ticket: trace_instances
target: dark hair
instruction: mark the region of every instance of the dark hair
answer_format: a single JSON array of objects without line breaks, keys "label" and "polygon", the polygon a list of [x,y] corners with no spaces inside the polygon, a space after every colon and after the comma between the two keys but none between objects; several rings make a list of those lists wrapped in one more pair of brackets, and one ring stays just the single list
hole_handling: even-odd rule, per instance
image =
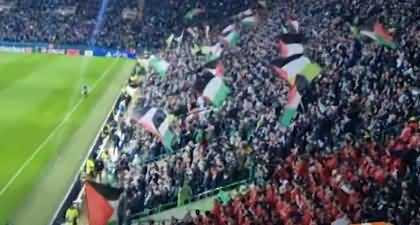
[{"label": "dark hair", "polygon": [[198,209],[197,210],[196,208],[195,213],[198,217],[201,213],[202,212]]}]

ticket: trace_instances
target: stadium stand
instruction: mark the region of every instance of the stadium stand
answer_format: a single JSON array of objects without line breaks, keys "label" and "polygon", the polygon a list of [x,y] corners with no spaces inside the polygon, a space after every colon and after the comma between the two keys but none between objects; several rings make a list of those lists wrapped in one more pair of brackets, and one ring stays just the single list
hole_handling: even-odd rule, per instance
[{"label": "stadium stand", "polygon": [[[235,0],[223,1],[145,1],[144,7],[136,12],[128,10],[136,7],[137,1],[110,1],[108,19],[104,20],[103,30],[97,34],[96,44],[103,47],[149,49],[139,60],[129,83],[134,94],[123,94],[113,118],[102,132],[107,142],[82,176],[82,180],[122,189],[117,210],[119,224],[135,224],[143,217],[168,208],[180,206],[232,183],[251,183],[249,192],[232,196],[232,201],[216,202],[211,212],[188,214],[180,220],[141,222],[145,224],[197,225],[202,224],[268,224],[344,224],[379,221],[400,225],[420,225],[420,137],[419,126],[420,104],[420,24],[420,7],[417,0],[367,1],[363,0],[343,1],[239,1]],[[0,39],[8,41],[40,41],[71,44],[89,44],[97,12],[101,6],[99,1],[26,1],[12,2],[0,12],[0,20],[8,25],[0,27]],[[51,26],[37,19],[44,13],[48,14]],[[52,10],[71,15],[65,18],[52,14]]]},{"label": "stadium stand", "polygon": [[[224,18],[218,15],[221,8],[224,13],[220,15],[226,16],[247,8],[252,4],[248,0],[239,2],[231,0],[227,1],[218,0],[206,2],[192,1],[184,1],[182,5],[177,1],[172,0],[154,1],[135,1],[131,0],[111,1],[102,1],[98,0],[88,1],[66,0],[39,1],[23,0],[12,0],[1,4],[0,17],[2,24],[0,31],[0,40],[14,42],[45,42],[56,45],[62,44],[81,45],[95,45],[106,48],[123,49],[136,48],[140,50],[147,49],[157,49],[163,46],[164,42],[162,38],[169,33],[179,31],[184,27],[191,24],[183,18],[188,11],[196,7],[204,7],[210,10],[201,16],[210,23],[214,23]],[[98,18],[98,13],[103,3],[107,3],[105,18]],[[95,31],[95,24],[98,19],[102,26],[100,31]]]},{"label": "stadium stand", "polygon": [[[315,5],[308,1],[269,4],[268,9],[256,5],[250,14],[258,16],[258,27],[250,29],[240,20],[247,12],[212,28],[209,36],[204,25],[186,31],[180,46],[161,52],[159,58],[164,59],[171,65],[163,74],[154,72],[143,80],[140,86],[140,95],[131,118],[135,131],[126,136],[119,147],[123,155],[116,163],[117,185],[127,187],[123,199],[127,218],[154,213],[164,207],[182,205],[177,198],[186,188],[195,195],[241,180],[251,180],[256,186],[250,193],[222,207],[217,205],[213,210],[225,216],[214,213],[185,222],[171,224],[329,224],[338,220],[357,222],[382,220],[397,224],[418,224],[419,196],[414,192],[419,186],[415,160],[419,155],[417,134],[410,133],[417,129],[417,120],[412,118],[419,115],[418,107],[419,103],[418,53],[412,50],[418,48],[419,40],[415,14],[419,9],[412,0],[394,10],[392,1],[383,5],[371,3],[371,7],[361,7],[362,3],[326,3]],[[289,72],[277,58],[283,55],[287,31],[293,35],[304,34],[304,54],[322,68],[321,75],[312,81],[292,83],[290,78],[272,71],[273,64]],[[221,107],[212,108],[216,100],[197,92],[197,85],[209,71],[223,73],[223,79],[231,92]],[[147,123],[149,106],[162,110],[161,122],[172,116],[172,127],[176,142],[168,149],[162,134],[157,137]],[[227,39],[215,70],[208,70],[212,65],[204,64],[209,57],[201,46],[210,46],[210,52],[217,51],[217,41],[239,27],[240,39],[236,46]],[[383,24],[394,27],[391,43],[368,41],[365,30],[381,27],[384,33]],[[298,116],[290,123],[287,113],[298,92]],[[398,135],[402,125],[411,118],[409,136],[402,139]],[[406,11],[408,16],[402,19],[397,15]],[[286,46],[289,53],[297,49]],[[230,23],[237,25],[231,32]]]}]

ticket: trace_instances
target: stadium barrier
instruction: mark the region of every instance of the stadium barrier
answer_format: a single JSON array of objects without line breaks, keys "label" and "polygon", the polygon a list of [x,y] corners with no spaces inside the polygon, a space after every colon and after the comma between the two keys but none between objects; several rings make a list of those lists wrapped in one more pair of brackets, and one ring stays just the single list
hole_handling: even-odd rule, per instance
[{"label": "stadium barrier", "polygon": [[76,56],[82,55],[83,56],[109,57],[118,58],[137,59],[137,53],[135,49],[124,50],[108,49],[104,48],[84,46],[70,45],[56,45],[45,43],[35,43],[27,42],[21,43],[0,41],[0,52],[17,53],[23,53],[30,54],[34,53],[53,54]]},{"label": "stadium barrier", "polygon": [[[220,191],[224,191],[226,192],[234,190],[234,189],[244,185],[248,185],[252,183],[254,180],[253,178],[248,178],[220,187],[206,191],[193,196],[191,200],[186,204],[181,206],[183,206],[206,198],[217,195]],[[153,209],[149,210],[145,210],[144,212],[136,214],[131,216],[129,220],[130,221],[132,222],[131,225],[137,224],[141,224],[149,221],[147,220],[149,219],[141,219],[150,215],[160,213],[167,210],[177,207],[177,203],[178,202],[174,201],[172,202],[160,205],[157,207]]]}]

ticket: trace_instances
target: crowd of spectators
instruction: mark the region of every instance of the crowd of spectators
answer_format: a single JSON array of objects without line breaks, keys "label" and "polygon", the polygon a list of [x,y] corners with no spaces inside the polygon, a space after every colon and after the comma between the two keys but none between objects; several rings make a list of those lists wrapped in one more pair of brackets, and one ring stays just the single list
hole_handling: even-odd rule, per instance
[{"label": "crowd of spectators", "polygon": [[[168,152],[155,136],[144,131],[142,127],[130,123],[130,118],[120,119],[111,133],[112,139],[121,154],[117,161],[105,160],[105,171],[116,171],[118,185],[125,186],[127,191],[123,198],[129,213],[134,214],[153,208],[166,203],[175,202],[180,189],[186,185],[190,186],[192,194],[196,194],[249,177],[254,161],[261,157],[268,160],[268,154],[255,155],[255,159],[251,158],[252,147],[248,140],[252,140],[251,132],[245,132],[252,126],[257,126],[257,112],[253,111],[253,121],[247,121],[248,125],[244,124],[238,116],[238,108],[242,103],[242,95],[234,96],[235,98],[227,101],[227,105],[220,110],[212,109],[211,105],[202,98],[201,94],[193,90],[194,82],[206,71],[201,68],[205,61],[205,56],[194,55],[190,49],[195,45],[212,45],[220,40],[216,31],[206,39],[204,26],[193,30],[202,38],[198,39],[186,34],[180,47],[162,53],[162,57],[169,61],[173,65],[165,78],[161,78],[155,74],[144,77],[139,89],[139,98],[135,100],[135,110],[140,110],[146,106],[160,107],[173,114],[177,119],[173,127],[174,132],[178,138],[175,142],[172,150]],[[222,60],[226,69],[225,73],[230,85],[243,75],[234,73],[248,63],[239,57],[241,53],[239,48],[230,53],[226,53]],[[227,16],[225,24],[211,27],[212,30],[220,30],[231,22],[231,18]],[[137,132],[124,132],[125,127],[135,128]],[[247,77],[240,86],[245,86],[252,77]],[[248,90],[240,90],[239,85],[233,88],[237,93]],[[276,125],[273,112],[269,111],[272,115],[271,122]],[[264,72],[266,77],[270,76],[268,68]],[[251,39],[251,35],[244,34],[243,38]],[[250,101],[245,106],[251,111]],[[143,71],[138,64],[137,71]],[[275,33],[271,31],[270,35],[274,37]],[[191,75],[191,80],[185,77]],[[155,157],[161,157],[156,162]],[[270,88],[275,89],[274,83]],[[145,164],[145,160],[151,163]],[[248,41],[244,39],[240,42]]]},{"label": "crowd of spectators", "polygon": [[[401,134],[384,145],[379,144],[367,137],[356,145],[351,138],[347,139],[347,143],[341,150],[331,153],[321,152],[299,155],[295,152],[278,164],[271,178],[267,180],[266,185],[251,186],[247,194],[237,194],[228,204],[223,204],[217,199],[212,210],[202,215],[198,210],[195,216],[188,214],[182,219],[162,222],[162,224],[186,224],[190,225],[209,224],[269,224],[284,224],[288,225],[297,224],[307,225],[316,224],[330,224],[338,219],[342,221],[387,221],[393,224],[406,224],[413,225],[419,223],[419,195],[417,191],[420,185],[416,179],[419,169],[414,160],[404,160],[399,157],[401,152],[413,153],[414,149],[419,147],[420,133],[417,121],[412,121],[402,130]],[[407,165],[408,171],[404,171]]]},{"label": "crowd of spectators", "polygon": [[[402,4],[392,1],[374,3],[361,1],[343,2],[314,2],[302,1],[268,2],[268,8],[254,5],[253,12],[258,14],[260,22],[256,29],[243,29],[238,47],[225,48],[221,61],[225,66],[224,80],[232,91],[222,108],[215,109],[194,90],[194,83],[206,71],[202,69],[203,57],[190,50],[195,46],[212,45],[220,41],[220,33],[233,19],[227,19],[211,26],[210,35],[206,35],[205,26],[199,24],[194,28],[200,38],[186,34],[179,47],[160,52],[160,56],[172,64],[167,76],[163,78],[153,73],[142,80],[139,99],[135,102],[135,111],[146,106],[160,107],[177,117],[172,129],[178,138],[172,150],[168,151],[153,134],[146,133],[141,126],[124,121],[125,126],[133,126],[136,131],[122,142],[118,182],[128,190],[123,197],[124,208],[120,214],[131,215],[176,200],[176,194],[185,184],[196,194],[252,175],[257,185],[248,195],[236,199],[226,206],[215,205],[214,212],[184,224],[328,224],[340,218],[355,222],[381,220],[399,224],[419,224],[419,197],[415,190],[419,188],[416,160],[419,156],[418,129],[414,120],[399,134],[403,123],[418,115],[420,103],[419,58],[419,26],[415,21],[420,9],[414,0]],[[287,101],[288,83],[275,76],[269,63],[277,57],[276,36],[285,30],[287,17],[291,15],[299,20],[300,30],[309,40],[305,47],[305,54],[322,66],[321,76],[313,81],[303,96],[298,115],[291,127],[282,127],[277,121]],[[389,49],[356,36],[351,26],[361,27],[372,18],[392,27],[397,49]],[[149,160],[159,156],[159,160]]]},{"label": "crowd of spectators", "polygon": [[[57,44],[96,44],[103,47],[147,49],[163,49],[157,54],[172,65],[164,78],[151,71],[143,77],[145,71],[139,63],[134,73],[143,76],[133,99],[125,98],[124,104],[133,103],[134,113],[120,109],[120,115],[108,125],[105,136],[109,136],[113,145],[98,157],[104,167],[100,182],[126,189],[120,200],[119,214],[124,221],[131,216],[176,200],[177,194],[186,185],[195,195],[251,176],[255,183],[248,194],[236,197],[225,206],[217,202],[211,212],[171,224],[250,224],[329,224],[340,218],[356,222],[381,220],[400,225],[420,225],[420,179],[420,136],[417,118],[420,114],[420,6],[417,0],[398,1],[394,0],[311,1],[307,0],[285,1],[244,1],[232,0],[204,1],[176,0],[145,1],[140,16],[134,19],[123,19],[123,9],[139,7],[138,1],[84,1],[62,0],[40,1],[16,0],[12,8],[0,12],[0,41],[39,41]],[[278,120],[287,102],[288,82],[280,79],[273,73],[270,62],[277,57],[276,36],[288,30],[286,22],[288,17],[294,17],[299,23],[299,31],[309,40],[305,45],[305,55],[322,66],[321,75],[313,81],[303,94],[297,117],[290,127],[282,127]],[[240,40],[237,46],[229,48],[222,42],[224,49],[220,60],[225,69],[223,78],[231,92],[223,106],[216,109],[194,89],[194,83],[207,72],[203,67],[207,57],[191,50],[198,46],[214,46],[221,41],[221,31],[232,22],[240,29]],[[146,106],[160,107],[176,118],[172,128],[177,138],[171,150],[165,148],[156,136],[148,133],[131,119],[132,115]],[[391,29],[397,48],[391,49],[358,37],[352,27],[363,27],[371,19],[379,21]],[[241,29],[234,15],[249,8],[259,19],[258,27]],[[165,40],[171,33],[184,36],[177,46],[163,50]],[[183,16],[193,8],[202,9],[206,12],[189,22]],[[75,6],[74,15],[67,17],[52,12],[58,8]],[[105,14],[99,18],[98,13],[105,2]]]},{"label": "crowd of spectators", "polygon": [[[57,45],[65,45],[94,46],[119,49],[137,49],[140,53],[144,50],[158,49],[164,45],[164,36],[171,33],[179,32],[183,27],[191,25],[189,21],[184,20],[184,15],[190,10],[196,8],[206,9],[201,17],[209,23],[214,23],[222,19],[220,16],[227,16],[233,13],[238,12],[249,7],[252,1],[217,0],[213,1],[186,0],[181,2],[174,0],[151,1],[137,0],[94,0],[90,1],[68,0],[43,0],[39,1],[27,0],[13,0],[11,1],[0,1],[0,19],[2,23],[0,30],[0,41],[19,42],[40,42]],[[125,17],[125,9],[133,13]]]}]

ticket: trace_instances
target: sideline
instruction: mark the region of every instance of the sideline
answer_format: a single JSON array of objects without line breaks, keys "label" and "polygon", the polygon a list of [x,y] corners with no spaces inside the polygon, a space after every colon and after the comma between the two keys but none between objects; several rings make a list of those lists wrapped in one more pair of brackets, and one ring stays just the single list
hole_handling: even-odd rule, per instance
[{"label": "sideline", "polygon": [[[0,193],[0,197],[5,193],[20,175],[24,170],[35,158],[44,147],[48,144],[52,137],[54,137],[67,122],[71,117],[74,112],[78,109],[85,99],[81,98],[66,115],[63,119],[52,131],[36,149],[31,155],[22,165],[17,171],[14,175],[1,190]],[[97,86],[112,70],[115,66],[119,60],[116,60],[112,62],[112,63],[102,74],[95,82],[93,86],[91,91],[93,91]]]}]

